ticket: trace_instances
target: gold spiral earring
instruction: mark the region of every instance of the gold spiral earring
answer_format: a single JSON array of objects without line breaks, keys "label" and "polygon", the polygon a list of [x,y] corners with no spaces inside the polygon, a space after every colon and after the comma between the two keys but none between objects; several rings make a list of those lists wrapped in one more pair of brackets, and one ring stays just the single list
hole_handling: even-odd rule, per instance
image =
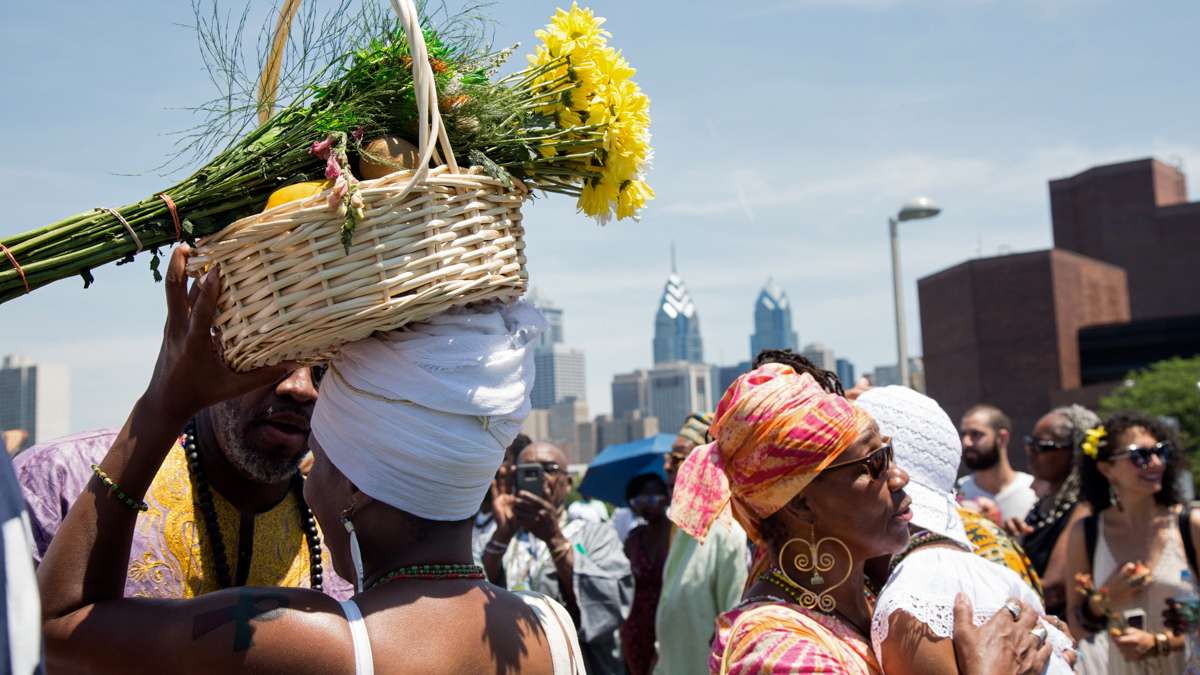
[{"label": "gold spiral earring", "polygon": [[[853,557],[847,545],[840,538],[828,536],[816,539],[815,524],[810,524],[810,539],[798,537],[789,540],[780,548],[778,558],[778,568],[780,580],[786,583],[796,590],[798,603],[807,609],[814,609],[827,613],[836,611],[837,604],[831,593],[847,581],[853,569]],[[822,550],[826,545],[835,549],[840,548],[848,563],[845,574],[834,584],[826,586],[826,580],[823,574],[832,571],[837,566],[838,558],[834,551]],[[801,549],[791,560],[792,566],[802,573],[811,573],[808,582],[808,586],[821,587],[820,592],[815,592],[808,587],[797,582],[788,572],[787,550],[794,545],[798,545]]]}]

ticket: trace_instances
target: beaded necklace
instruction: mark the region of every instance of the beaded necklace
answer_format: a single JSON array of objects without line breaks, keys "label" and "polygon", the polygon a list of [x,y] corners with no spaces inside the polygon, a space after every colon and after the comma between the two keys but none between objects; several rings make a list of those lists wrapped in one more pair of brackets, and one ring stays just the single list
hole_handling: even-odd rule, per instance
[{"label": "beaded necklace", "polygon": [[[204,520],[210,543],[217,579],[221,588],[234,587],[226,556],[226,548],[220,529],[211,489],[200,461],[194,423],[190,421],[183,434],[183,443],[193,489],[194,500]],[[315,519],[303,496],[303,478],[298,470],[291,479],[292,489],[296,494],[303,529],[310,556],[310,588],[321,592],[323,585],[323,569],[321,543]]]},{"label": "beaded necklace", "polygon": [[1056,522],[1073,508],[1079,502],[1080,482],[1078,471],[1072,471],[1062,486],[1055,495],[1050,511],[1047,515],[1039,517],[1037,508],[1032,509],[1026,518],[1026,523],[1036,531],[1040,530]]},{"label": "beaded necklace", "polygon": [[945,536],[928,530],[924,530],[911,535],[908,545],[899,553],[893,556],[889,564],[888,573],[888,579],[892,577],[896,569],[903,560],[906,557],[916,549],[924,545],[946,541],[953,541]]},{"label": "beaded necklace", "polygon": [[[784,591],[798,606],[809,607],[803,602],[801,594],[794,589],[798,586],[781,568],[775,567],[761,574],[759,580],[767,582]],[[869,631],[864,629],[835,607],[832,612],[864,636],[869,636]],[[864,596],[868,596],[867,592],[864,588]]]},{"label": "beaded necklace", "polygon": [[441,580],[462,579],[481,580],[486,578],[483,568],[474,564],[420,564],[401,567],[391,570],[367,586],[366,590],[370,590],[386,583],[398,580]]}]

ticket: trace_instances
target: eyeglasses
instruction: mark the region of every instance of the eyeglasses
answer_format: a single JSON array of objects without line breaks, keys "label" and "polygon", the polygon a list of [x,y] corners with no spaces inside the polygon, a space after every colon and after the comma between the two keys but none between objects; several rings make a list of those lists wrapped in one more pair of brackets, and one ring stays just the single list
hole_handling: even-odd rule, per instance
[{"label": "eyeglasses", "polygon": [[555,462],[540,462],[539,464],[543,467],[544,473],[548,475],[556,475],[564,472],[565,470],[563,466]]},{"label": "eyeglasses", "polygon": [[1035,454],[1058,450],[1068,450],[1074,446],[1070,443],[1064,443],[1046,439],[1039,439],[1032,436],[1025,436],[1025,446],[1031,452]]},{"label": "eyeglasses", "polygon": [[878,480],[894,464],[894,450],[891,438],[884,437],[884,445],[858,459],[829,465],[826,470],[835,469],[862,463],[866,465],[867,471],[873,480]]},{"label": "eyeglasses", "polygon": [[1126,454],[1122,455],[1119,451],[1110,456],[1106,461],[1114,461],[1126,456],[1137,468],[1144,468],[1150,465],[1153,457],[1158,457],[1162,464],[1166,464],[1172,452],[1172,448],[1168,443],[1160,442],[1150,447],[1142,447],[1135,445],[1131,445],[1126,448]]},{"label": "eyeglasses", "polygon": [[666,503],[668,498],[664,495],[639,495],[629,499],[629,504],[632,509],[636,510],[649,507],[656,507]]}]

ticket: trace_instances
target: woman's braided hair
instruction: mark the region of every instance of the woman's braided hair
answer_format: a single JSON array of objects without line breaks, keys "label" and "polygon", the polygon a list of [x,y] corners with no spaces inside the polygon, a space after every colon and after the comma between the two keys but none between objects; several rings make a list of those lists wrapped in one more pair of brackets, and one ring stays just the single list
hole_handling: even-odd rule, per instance
[{"label": "woman's braided hair", "polygon": [[828,393],[845,396],[844,388],[836,373],[819,368],[807,358],[788,349],[767,349],[761,351],[754,360],[753,367],[756,369],[767,363],[777,363],[789,366],[798,373],[808,373]]}]

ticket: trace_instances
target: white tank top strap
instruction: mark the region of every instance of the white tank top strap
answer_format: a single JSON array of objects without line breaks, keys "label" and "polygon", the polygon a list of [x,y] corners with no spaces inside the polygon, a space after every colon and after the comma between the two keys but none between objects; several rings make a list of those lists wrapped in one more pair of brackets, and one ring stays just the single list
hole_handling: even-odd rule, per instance
[{"label": "white tank top strap", "polygon": [[362,613],[353,599],[338,602],[350,627],[354,654],[356,675],[374,675],[373,660],[369,638]]},{"label": "white tank top strap", "polygon": [[574,624],[570,616],[560,604],[541,594],[530,592],[517,592],[517,594],[537,615],[550,648],[554,675],[582,675],[586,672]]}]

